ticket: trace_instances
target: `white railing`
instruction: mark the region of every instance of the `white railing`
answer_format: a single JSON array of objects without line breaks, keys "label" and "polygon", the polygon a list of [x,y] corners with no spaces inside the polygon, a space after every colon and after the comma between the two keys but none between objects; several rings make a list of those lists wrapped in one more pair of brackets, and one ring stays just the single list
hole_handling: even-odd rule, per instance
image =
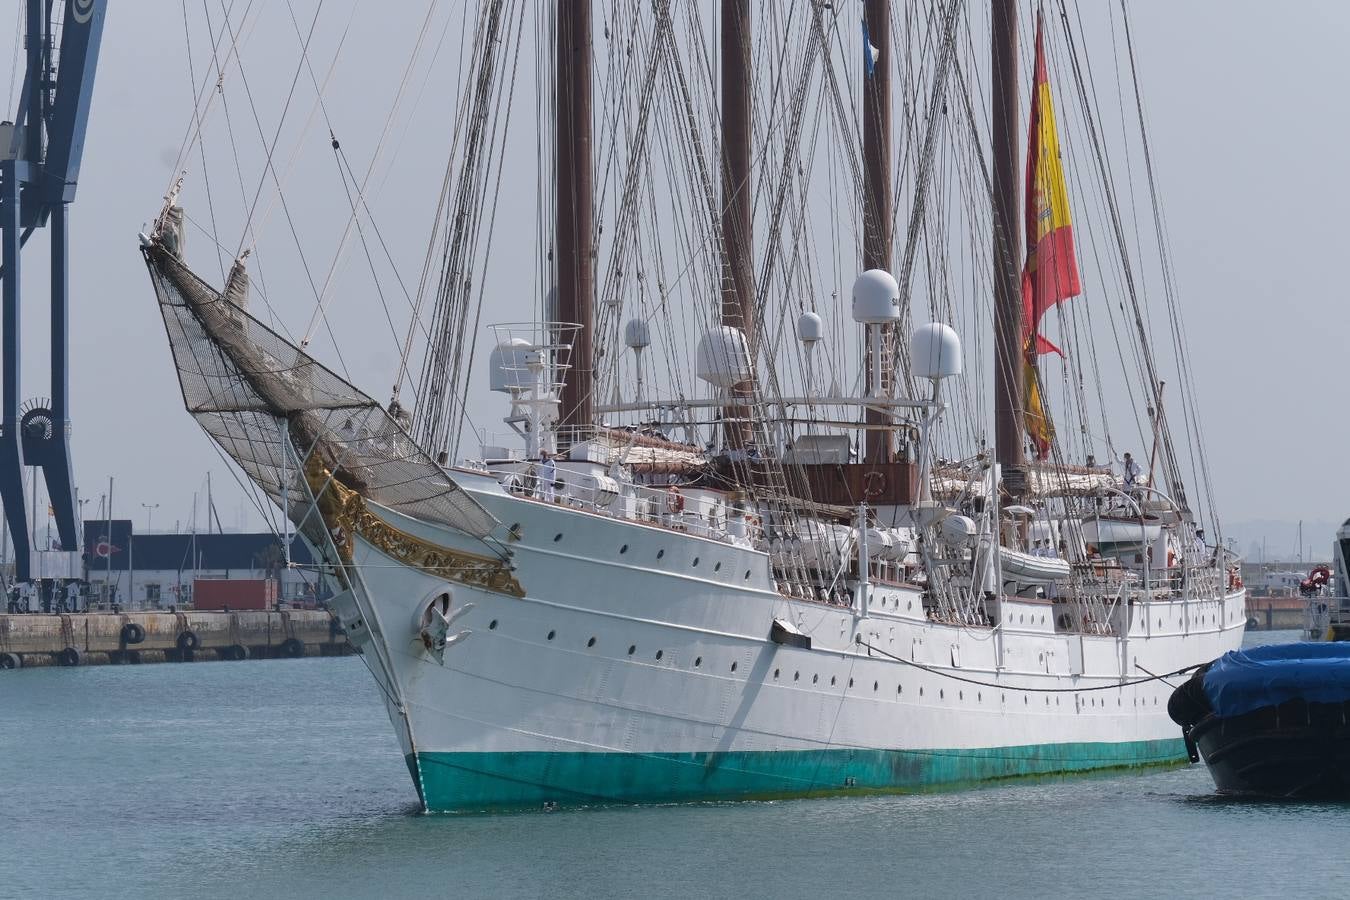
[{"label": "white railing", "polygon": [[706,494],[686,495],[682,490],[620,483],[612,479],[563,468],[556,468],[551,484],[539,471],[537,462],[523,468],[483,466],[513,496],[563,506],[613,518],[644,523],[724,542],[744,540],[748,546],[759,546],[761,535],[754,521],[733,514],[725,502],[710,501]]}]

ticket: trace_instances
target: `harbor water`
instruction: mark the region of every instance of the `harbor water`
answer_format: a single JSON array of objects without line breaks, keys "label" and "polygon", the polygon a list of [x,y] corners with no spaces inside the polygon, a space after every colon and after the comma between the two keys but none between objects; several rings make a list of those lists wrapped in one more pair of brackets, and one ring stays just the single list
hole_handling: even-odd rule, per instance
[{"label": "harbor water", "polygon": [[[1350,806],[1235,801],[1217,798],[1203,765],[1143,773],[1004,784],[968,791],[921,795],[464,816],[422,816],[375,687],[359,657],[257,663],[42,669],[0,673],[0,897],[703,897],[1044,897],[1048,896],[1211,897],[1240,891],[1244,897],[1350,897]],[[1296,632],[1249,635],[1249,644],[1295,639]]]}]

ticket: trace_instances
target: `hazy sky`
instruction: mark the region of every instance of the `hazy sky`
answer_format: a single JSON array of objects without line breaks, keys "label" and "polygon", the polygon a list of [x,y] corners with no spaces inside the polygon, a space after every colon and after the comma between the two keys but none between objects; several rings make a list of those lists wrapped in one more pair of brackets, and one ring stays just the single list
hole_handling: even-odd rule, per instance
[{"label": "hazy sky", "polygon": [[[1350,515],[1350,482],[1343,470],[1350,423],[1343,411],[1349,318],[1344,299],[1344,211],[1350,204],[1350,180],[1343,159],[1350,132],[1344,117],[1344,87],[1350,83],[1350,5],[1340,3],[1177,2],[1156,0],[1130,4],[1141,74],[1208,436],[1208,450],[1221,513],[1231,524],[1246,520],[1337,521]],[[209,442],[182,409],[163,329],[135,239],[157,211],[192,108],[181,4],[168,0],[112,4],[107,21],[79,193],[72,215],[72,362],[75,471],[91,517],[111,475],[117,477],[115,514],[146,523],[143,503],[156,504],[155,529],[185,523],[210,468],[222,519],[228,527],[242,520],[243,496]],[[424,8],[420,1],[396,12],[372,7],[354,19],[329,109],[356,165],[363,170]],[[374,204],[409,282],[416,282],[449,134],[449,122],[398,138]],[[24,397],[46,395],[45,236],[38,234],[25,252]],[[360,386],[384,401],[397,357],[382,318],[384,333],[378,341],[340,330],[339,342]],[[256,94],[283,94],[295,64],[294,33],[278,38],[275,68],[254,57],[248,72]],[[313,218],[342,222],[346,206],[330,170],[327,190],[307,187],[301,170],[287,196]],[[20,0],[0,1],[0,55],[10,53]],[[532,170],[504,196],[522,214],[534,209],[535,184]],[[450,106],[456,89],[431,83],[417,101],[425,111]],[[205,276],[214,274],[201,234],[190,234],[193,262]],[[288,327],[303,332],[313,302],[294,305]],[[313,263],[322,276],[336,236]],[[246,110],[231,110],[256,145]],[[459,38],[453,32],[442,52],[454,56]],[[522,277],[511,290],[528,294],[532,282]],[[7,66],[0,65],[0,89],[8,88]],[[333,309],[335,324],[343,313],[339,295]],[[284,228],[279,212],[266,227]],[[205,60],[193,59],[199,81]],[[327,142],[321,121],[315,139]]]}]

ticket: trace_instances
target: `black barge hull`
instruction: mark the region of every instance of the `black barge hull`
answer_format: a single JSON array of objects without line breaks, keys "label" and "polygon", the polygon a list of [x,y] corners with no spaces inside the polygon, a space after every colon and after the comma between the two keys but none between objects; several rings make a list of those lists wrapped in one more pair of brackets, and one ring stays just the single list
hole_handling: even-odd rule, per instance
[{"label": "black barge hull", "polygon": [[1211,712],[1200,718],[1189,730],[1189,737],[1205,762],[1220,794],[1268,798],[1318,800],[1350,800],[1350,707],[1350,703],[1314,703],[1292,699],[1277,706],[1266,707],[1236,716],[1221,717]]}]

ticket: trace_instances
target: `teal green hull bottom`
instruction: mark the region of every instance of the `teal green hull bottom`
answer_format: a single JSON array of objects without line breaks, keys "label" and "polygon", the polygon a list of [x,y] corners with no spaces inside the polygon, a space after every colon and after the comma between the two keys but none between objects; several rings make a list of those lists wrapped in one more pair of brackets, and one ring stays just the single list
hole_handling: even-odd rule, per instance
[{"label": "teal green hull bottom", "polygon": [[434,812],[470,811],[619,804],[796,798],[848,794],[919,792],[959,787],[997,780],[1178,764],[1188,759],[1183,740],[1179,738],[1121,743],[1070,743],[955,750],[856,750],[710,752],[665,754],[560,752],[445,753],[421,752],[406,758],[424,808]]}]

